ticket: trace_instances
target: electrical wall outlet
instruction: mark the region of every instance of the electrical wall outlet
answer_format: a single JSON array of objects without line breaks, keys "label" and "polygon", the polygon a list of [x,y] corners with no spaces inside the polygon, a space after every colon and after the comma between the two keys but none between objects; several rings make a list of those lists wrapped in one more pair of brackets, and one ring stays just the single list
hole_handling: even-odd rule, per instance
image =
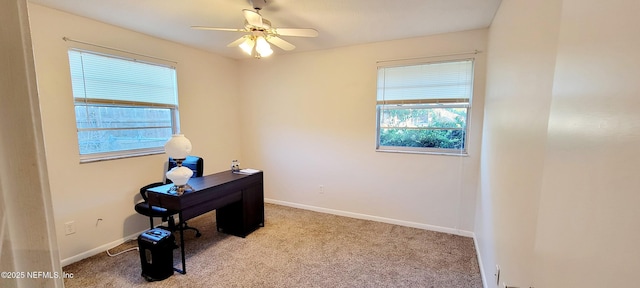
[{"label": "electrical wall outlet", "polygon": [[324,185],[319,185],[319,194],[324,194]]},{"label": "electrical wall outlet", "polygon": [[65,223],[65,235],[70,235],[76,233],[75,225],[75,221],[70,221]]}]

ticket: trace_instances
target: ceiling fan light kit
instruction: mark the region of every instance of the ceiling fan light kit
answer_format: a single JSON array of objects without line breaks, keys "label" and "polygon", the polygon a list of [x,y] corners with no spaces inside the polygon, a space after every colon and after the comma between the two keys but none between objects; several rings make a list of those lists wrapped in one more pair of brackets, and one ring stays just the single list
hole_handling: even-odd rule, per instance
[{"label": "ceiling fan light kit", "polygon": [[251,1],[255,11],[247,9],[242,10],[245,20],[243,29],[224,28],[220,28],[201,26],[191,26],[195,29],[221,31],[246,33],[247,34],[227,45],[229,47],[240,47],[244,52],[253,57],[258,59],[263,57],[267,57],[273,53],[270,43],[283,50],[288,51],[295,49],[295,46],[279,37],[280,36],[305,37],[317,37],[318,33],[315,29],[307,28],[274,28],[269,20],[263,18],[259,13],[267,2],[264,0]]},{"label": "ceiling fan light kit", "polygon": [[270,56],[273,52],[268,42],[264,37],[260,36],[256,36],[250,35],[252,36],[243,36],[244,40],[239,46],[243,51],[249,55],[259,59],[259,58],[266,57]]}]

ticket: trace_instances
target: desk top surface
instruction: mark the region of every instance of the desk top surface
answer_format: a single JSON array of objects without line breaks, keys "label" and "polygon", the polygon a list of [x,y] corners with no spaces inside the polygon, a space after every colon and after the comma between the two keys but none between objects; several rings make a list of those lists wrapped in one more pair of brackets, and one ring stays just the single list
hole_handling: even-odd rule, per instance
[{"label": "desk top surface", "polygon": [[[183,195],[203,190],[214,187],[219,186],[245,178],[253,176],[262,175],[262,171],[257,172],[253,174],[234,173],[230,170],[229,170],[200,177],[189,178],[191,179],[186,183],[194,189],[185,191]],[[171,191],[171,188],[175,185],[170,183],[165,185],[154,187],[147,190],[148,192],[152,192],[166,195],[178,197],[182,195],[177,195],[175,191]]]}]

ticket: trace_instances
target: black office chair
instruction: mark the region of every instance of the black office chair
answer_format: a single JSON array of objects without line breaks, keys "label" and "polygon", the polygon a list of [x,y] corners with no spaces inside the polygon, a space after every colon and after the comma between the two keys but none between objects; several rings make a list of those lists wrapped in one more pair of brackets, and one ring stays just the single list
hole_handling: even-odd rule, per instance
[{"label": "black office chair", "polygon": [[[161,218],[162,222],[168,222],[168,227],[163,227],[170,231],[187,230],[194,230],[196,233],[195,237],[200,237],[201,235],[200,231],[193,227],[187,225],[186,221],[178,224],[178,226],[175,225],[175,220],[173,215],[178,214],[178,211],[171,210],[156,206],[149,206],[147,198],[147,189],[171,183],[173,183],[167,179],[167,183],[163,182],[155,182],[140,188],[140,193],[144,201],[136,204],[134,208],[136,212],[145,216],[149,217],[150,224],[150,228],[153,229],[153,218]],[[182,166],[188,167],[194,171],[193,177],[203,177],[203,158],[194,156],[189,156],[182,162]],[[170,170],[177,165],[173,159],[169,158],[169,162],[168,169]]]}]

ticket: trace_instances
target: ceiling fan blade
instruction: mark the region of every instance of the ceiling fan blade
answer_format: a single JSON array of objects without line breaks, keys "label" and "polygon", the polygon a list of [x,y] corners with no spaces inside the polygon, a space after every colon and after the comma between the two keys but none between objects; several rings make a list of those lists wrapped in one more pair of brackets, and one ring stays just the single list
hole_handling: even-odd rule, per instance
[{"label": "ceiling fan blade", "polygon": [[224,28],[220,28],[203,26],[191,26],[192,29],[205,30],[223,31],[236,32],[248,32],[244,29]]},{"label": "ceiling fan blade", "polygon": [[227,47],[236,47],[243,43],[246,39],[247,36],[243,36],[238,39],[234,41],[227,45]]},{"label": "ceiling fan blade", "polygon": [[282,49],[286,51],[290,51],[296,48],[294,45],[280,38],[275,36],[272,36],[267,39],[267,41]]},{"label": "ceiling fan blade", "polygon": [[314,29],[310,28],[277,28],[276,30],[275,28],[275,33],[282,36],[286,36],[305,37],[317,37],[318,35],[318,31]]},{"label": "ceiling fan blade", "polygon": [[252,10],[247,9],[243,9],[243,13],[246,20],[250,25],[258,27],[263,27],[263,25],[262,16],[256,12]]}]

